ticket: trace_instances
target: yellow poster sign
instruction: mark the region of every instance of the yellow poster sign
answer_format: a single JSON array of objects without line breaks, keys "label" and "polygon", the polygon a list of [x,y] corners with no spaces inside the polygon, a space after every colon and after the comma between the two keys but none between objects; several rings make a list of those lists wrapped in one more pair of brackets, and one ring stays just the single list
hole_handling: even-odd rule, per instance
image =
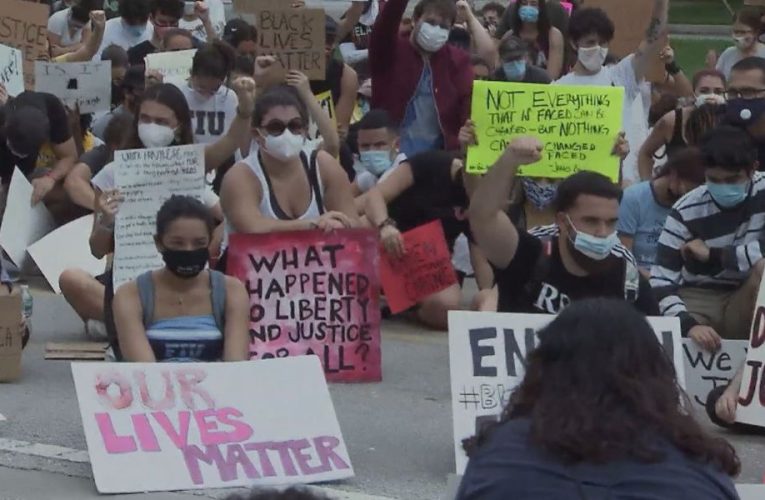
[{"label": "yellow poster sign", "polygon": [[473,89],[471,117],[475,124],[478,144],[469,148],[467,157],[468,173],[485,173],[496,161],[514,137],[531,135],[539,138],[545,144],[541,161],[520,168],[518,175],[530,177],[564,178],[583,170],[594,171],[607,176],[617,182],[619,177],[619,158],[610,155],[621,128],[624,89],[620,87],[590,86],[568,86],[476,81]]},{"label": "yellow poster sign", "polygon": [[[335,112],[334,102],[330,91],[326,91],[314,96],[317,101],[325,112],[327,112],[332,122],[337,129],[337,124]],[[308,135],[309,133],[309,139],[318,139],[320,136],[317,123],[311,118],[309,124]]]}]

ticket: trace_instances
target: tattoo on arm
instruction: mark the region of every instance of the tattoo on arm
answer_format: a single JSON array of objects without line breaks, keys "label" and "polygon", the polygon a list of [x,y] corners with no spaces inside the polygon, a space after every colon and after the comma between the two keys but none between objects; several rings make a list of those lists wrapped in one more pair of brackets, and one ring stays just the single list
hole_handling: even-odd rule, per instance
[{"label": "tattoo on arm", "polygon": [[652,17],[650,21],[649,25],[646,31],[646,41],[649,45],[655,43],[658,39],[660,34],[660,30],[662,23],[658,17]]}]

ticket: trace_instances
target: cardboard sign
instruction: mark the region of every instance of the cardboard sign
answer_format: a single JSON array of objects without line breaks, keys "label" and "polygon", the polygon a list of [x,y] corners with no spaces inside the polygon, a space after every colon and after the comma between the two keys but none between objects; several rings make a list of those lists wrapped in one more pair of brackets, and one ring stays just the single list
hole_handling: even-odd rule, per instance
[{"label": "cardboard sign", "polygon": [[15,167],[9,188],[6,207],[0,227],[0,244],[14,264],[23,270],[26,266],[28,261],[27,248],[32,244],[50,232],[56,225],[50,213],[42,202],[32,206],[31,202],[33,187],[19,169]]},{"label": "cardboard sign", "polygon": [[93,276],[97,276],[103,273],[106,267],[106,257],[97,260],[90,251],[89,240],[93,225],[93,214],[78,219],[58,228],[28,247],[28,253],[33,259],[53,290],[57,293],[61,293],[59,285],[59,278],[66,269],[74,268],[82,270]]},{"label": "cardboard sign", "polygon": [[314,356],[257,362],[197,363],[72,363],[72,371],[96,487],[100,493],[119,493],[198,489],[319,482],[353,477],[353,470],[320,366]]},{"label": "cardboard sign", "polygon": [[187,195],[202,200],[205,187],[204,145],[190,145],[174,147],[115,151],[115,185],[125,198],[117,215],[114,235],[115,245],[113,272],[114,289],[148,271],[164,267],[163,261],[154,243],[156,215],[163,203],[173,195]]},{"label": "cardboard sign", "polygon": [[[316,95],[315,98],[322,108],[329,116],[336,129],[337,123],[335,111],[335,107],[331,92],[330,90]],[[308,138],[315,140],[320,138],[321,136],[319,132],[318,125],[312,117],[310,117],[308,132]]]},{"label": "cardboard sign", "polygon": [[23,67],[25,88],[29,90],[34,89],[35,68],[34,63],[47,55],[48,48],[47,35],[47,24],[50,13],[49,6],[45,4],[18,0],[1,0],[0,5],[0,43],[19,49],[22,53],[24,62]]},{"label": "cardboard sign", "polygon": [[23,333],[20,326],[22,315],[22,298],[20,293],[16,292],[13,295],[0,297],[0,382],[7,382],[19,379],[21,372],[22,346],[22,337]]},{"label": "cardboard sign", "polygon": [[473,89],[471,118],[475,123],[478,144],[468,148],[467,164],[469,173],[484,173],[494,164],[515,137],[533,135],[544,143],[542,158],[538,163],[521,167],[517,175],[550,178],[564,178],[583,170],[595,171],[617,181],[619,177],[620,159],[611,154],[622,125],[622,114],[624,91],[623,87],[543,85],[501,82],[475,81]]},{"label": "cardboard sign", "polygon": [[102,111],[109,111],[111,106],[111,61],[80,62],[66,63],[50,63],[38,61],[35,64],[35,90],[39,92],[46,92],[54,95],[72,110],[79,106],[80,113],[84,114]]},{"label": "cardboard sign", "polygon": [[411,307],[430,295],[446,289],[458,282],[457,275],[451,262],[452,258],[447,245],[441,222],[437,220],[402,234],[406,253],[401,259],[393,258],[381,248],[381,280],[387,301],[392,313],[396,314]]},{"label": "cardboard sign", "polygon": [[320,231],[303,231],[248,235],[236,234],[231,236],[228,251],[227,273],[238,278],[245,283],[250,299],[250,313],[251,359],[279,358],[314,354],[321,359],[327,380],[335,382],[372,382],[381,380],[380,321],[378,268],[379,264],[377,233],[371,230],[339,230],[328,234]]},{"label": "cardboard sign", "polygon": [[0,44],[0,82],[5,88],[9,96],[14,97],[24,91],[23,56],[19,49],[14,48]]},{"label": "cardboard sign", "polygon": [[[476,434],[487,421],[496,421],[506,405],[512,392],[524,378],[527,353],[534,349],[537,343],[536,331],[547,325],[555,317],[551,315],[535,314],[510,314],[451,311],[449,315],[449,345],[455,456],[458,474],[463,474],[468,459],[462,448],[462,440]],[[685,388],[685,380],[679,318],[653,317],[648,320],[675,367],[680,386]]]},{"label": "cardboard sign", "polygon": [[154,70],[159,72],[164,78],[189,79],[193,63],[193,59],[196,53],[197,49],[191,49],[182,51],[153,53],[146,56],[145,61],[146,71]]},{"label": "cardboard sign", "polygon": [[760,283],[748,345],[748,350],[739,395],[738,407],[736,413],[736,422],[761,426],[765,426],[765,365],[765,326],[765,279]]},{"label": "cardboard sign", "polygon": [[615,37],[609,45],[609,53],[622,58],[634,52],[643,41],[652,15],[654,2],[646,1],[600,0],[583,0],[580,7],[599,8],[604,10],[615,25]]},{"label": "cardboard sign", "polygon": [[744,340],[723,340],[720,350],[714,353],[701,349],[692,339],[683,339],[683,350],[685,362],[686,391],[695,408],[703,412],[705,408],[707,396],[715,387],[726,386],[735,375],[738,369],[745,362],[748,346],[748,342]]}]

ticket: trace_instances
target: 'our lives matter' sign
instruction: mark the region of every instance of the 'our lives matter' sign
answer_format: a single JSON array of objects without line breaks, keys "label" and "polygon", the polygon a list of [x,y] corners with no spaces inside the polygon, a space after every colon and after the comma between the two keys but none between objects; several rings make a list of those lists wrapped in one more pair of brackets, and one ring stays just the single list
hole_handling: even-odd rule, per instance
[{"label": "'our lives matter' sign", "polygon": [[95,483],[100,494],[318,482],[352,477],[354,473],[319,362],[313,356],[281,360],[217,363],[72,363],[72,370]]},{"label": "'our lives matter' sign", "polygon": [[227,274],[237,277],[245,284],[250,298],[250,354],[252,359],[279,358],[302,355],[318,355],[322,363],[328,381],[337,382],[372,382],[381,380],[379,285],[379,260],[377,235],[373,230],[348,230],[326,233],[319,231],[300,231],[263,234],[231,235],[228,253]]},{"label": "'our lives matter' sign", "polygon": [[[521,382],[525,373],[527,353],[533,350],[537,343],[537,331],[551,322],[554,316],[539,314],[511,314],[450,311],[449,316],[449,346],[455,455],[457,474],[463,474],[468,460],[462,448],[462,441],[476,434],[486,422],[496,421],[507,403],[512,392]],[[685,380],[679,319],[663,317],[647,318],[658,338],[674,365],[680,386],[685,388]]]}]

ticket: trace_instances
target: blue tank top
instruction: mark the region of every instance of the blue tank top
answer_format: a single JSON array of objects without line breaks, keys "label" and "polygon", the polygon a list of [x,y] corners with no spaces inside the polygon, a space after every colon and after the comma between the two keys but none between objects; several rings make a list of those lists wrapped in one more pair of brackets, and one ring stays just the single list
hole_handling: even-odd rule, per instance
[{"label": "blue tank top", "polygon": [[217,325],[213,315],[205,315],[201,316],[183,316],[155,321],[147,330],[146,334],[157,361],[172,362],[198,362],[217,361],[222,358],[223,350],[223,335]]}]

